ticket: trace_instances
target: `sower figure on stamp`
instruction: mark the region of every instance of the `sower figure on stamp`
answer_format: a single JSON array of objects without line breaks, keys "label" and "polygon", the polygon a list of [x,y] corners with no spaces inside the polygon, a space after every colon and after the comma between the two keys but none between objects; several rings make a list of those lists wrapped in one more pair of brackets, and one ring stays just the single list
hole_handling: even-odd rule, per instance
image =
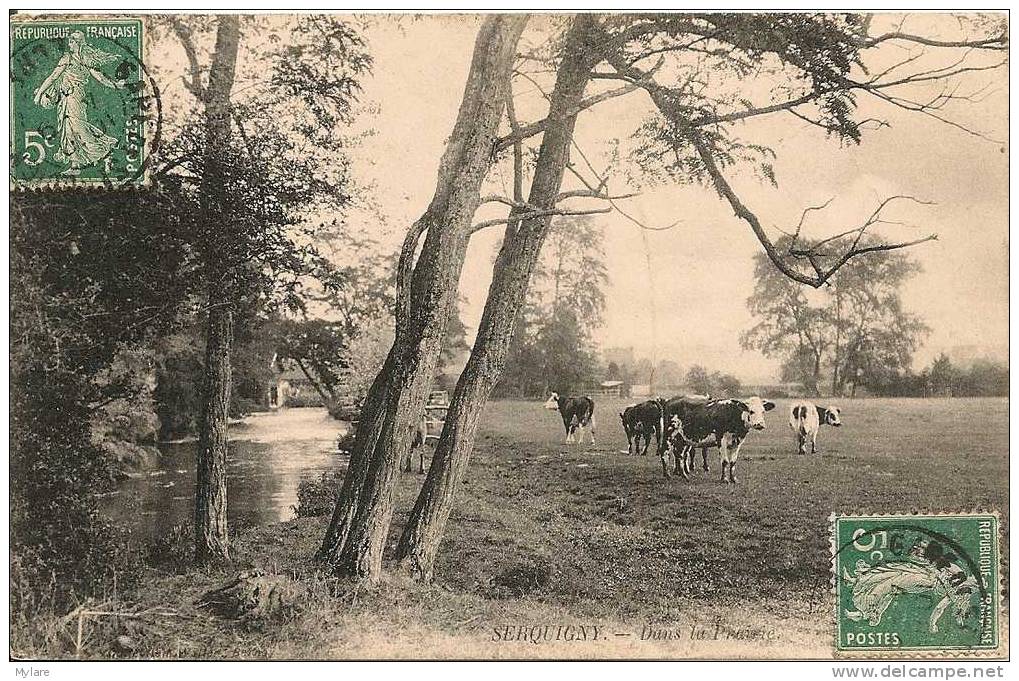
[{"label": "sower figure on stamp", "polygon": [[120,89],[126,86],[121,82],[114,82],[98,69],[102,66],[117,62],[121,58],[88,45],[82,31],[73,31],[67,39],[67,49],[52,72],[34,92],[33,99],[35,103],[47,109],[57,107],[56,127],[58,138],[58,147],[53,158],[60,163],[67,163],[69,167],[62,173],[66,175],[78,175],[81,169],[105,158],[120,143],[117,139],[109,135],[88,121],[86,97],[90,77],[106,87]]}]

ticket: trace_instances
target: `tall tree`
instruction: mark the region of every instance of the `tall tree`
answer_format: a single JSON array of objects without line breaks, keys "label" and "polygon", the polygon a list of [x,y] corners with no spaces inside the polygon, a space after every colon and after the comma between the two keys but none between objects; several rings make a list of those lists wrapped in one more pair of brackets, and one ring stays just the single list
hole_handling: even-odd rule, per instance
[{"label": "tall tree", "polygon": [[[319,273],[321,260],[314,243],[328,236],[337,223],[313,223],[310,216],[319,213],[343,213],[355,190],[349,176],[343,125],[350,123],[361,77],[372,65],[356,32],[345,22],[328,17],[306,16],[285,20],[268,17],[245,17],[244,48],[240,50],[242,21],[238,16],[170,18],[168,34],[181,43],[186,57],[184,73],[178,74],[194,100],[194,108],[175,110],[163,164],[153,172],[162,181],[179,183],[189,201],[178,209],[191,212],[192,227],[187,235],[201,262],[200,274],[208,292],[204,403],[200,415],[195,514],[195,558],[197,562],[228,559],[226,516],[226,428],[231,382],[230,352],[237,318],[257,319],[256,311],[287,307],[297,310],[304,304],[299,294],[307,277]],[[247,85],[233,88],[239,73]],[[215,35],[211,52],[207,48],[210,30]]]},{"label": "tall tree", "polygon": [[[226,476],[227,432],[232,379],[230,357],[233,335],[233,302],[227,290],[225,298],[222,264],[219,259],[219,239],[212,239],[202,255],[208,289],[209,308],[207,322],[203,402],[200,414],[194,520],[196,562],[228,559],[227,498]],[[240,36],[239,18],[235,16],[220,16],[217,22],[216,43],[212,58],[207,89],[204,93],[206,139],[204,165],[199,193],[199,222],[204,225],[230,225],[222,196],[225,183],[223,161],[227,154],[232,133],[230,93],[233,87]],[[233,236],[223,230],[220,238],[229,241]]]},{"label": "tall tree", "polygon": [[[915,315],[904,310],[900,295],[902,285],[919,269],[915,261],[896,251],[880,251],[848,263],[834,275],[812,302],[801,287],[776,270],[764,254],[756,256],[754,294],[747,300],[748,308],[757,319],[756,324],[741,337],[744,348],[761,350],[766,356],[782,359],[788,376],[796,376],[815,395],[819,394],[822,380],[827,376],[830,395],[854,393],[860,381],[878,370],[896,372],[908,369],[919,341],[928,329]],[[864,244],[875,243],[869,238]]]},{"label": "tall tree", "polygon": [[[576,117],[572,112],[579,103],[598,57],[592,47],[596,22],[589,15],[581,15],[573,21],[568,31],[555,87],[550,98],[550,115],[556,122],[544,134],[526,207],[516,208],[510,215],[473,351],[457,385],[427,478],[399,542],[397,555],[418,579],[430,579],[441,538],[452,507],[453,496],[467,466],[481,415],[488,398],[500,377],[507,356],[517,313],[524,301],[531,273],[536,264],[552,220],[547,214],[521,218],[528,212],[551,211],[558,202],[563,176],[570,157],[570,148]],[[579,288],[578,284],[567,280],[567,268],[560,266],[555,269],[554,303],[558,311],[566,308],[562,301],[568,287]],[[521,182],[516,180],[514,201],[522,200]],[[568,255],[559,248],[555,262],[561,265]]]},{"label": "tall tree", "polygon": [[[332,518],[318,555],[337,571],[375,581],[381,576],[382,554],[393,510],[393,484],[398,473],[398,464],[409,451],[412,422],[420,417],[435,368],[448,321],[456,306],[457,285],[463,265],[473,216],[481,200],[481,186],[492,160],[492,142],[497,136],[518,41],[527,21],[527,16],[488,16],[479,31],[459,113],[439,166],[435,193],[429,207],[408,231],[397,266],[396,336],[388,357],[367,396],[349,466]],[[425,238],[416,262],[414,258],[421,235]]]},{"label": "tall tree", "polygon": [[531,276],[525,310],[513,336],[506,371],[507,382],[527,387],[525,394],[532,396],[553,389],[563,392],[578,389],[595,378],[597,359],[592,348],[593,333],[600,327],[605,304],[604,289],[607,279],[601,228],[590,216],[568,216],[553,219],[548,230],[548,236]]}]

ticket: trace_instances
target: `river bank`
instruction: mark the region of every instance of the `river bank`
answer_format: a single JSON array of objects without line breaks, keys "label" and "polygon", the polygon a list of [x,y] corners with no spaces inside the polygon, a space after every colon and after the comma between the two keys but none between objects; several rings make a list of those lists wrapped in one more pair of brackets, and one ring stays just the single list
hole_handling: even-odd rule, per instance
[{"label": "river bank", "polygon": [[[317,479],[324,474],[345,470],[347,458],[336,453],[336,438],[346,430],[346,425],[330,417],[324,408],[295,408],[254,414],[230,424],[228,460],[228,522],[236,530],[293,519],[298,489],[303,479]],[[157,456],[140,469],[130,471],[102,497],[101,508],[108,516],[142,542],[168,535],[178,526],[188,524],[193,512],[195,440],[159,443]]]}]

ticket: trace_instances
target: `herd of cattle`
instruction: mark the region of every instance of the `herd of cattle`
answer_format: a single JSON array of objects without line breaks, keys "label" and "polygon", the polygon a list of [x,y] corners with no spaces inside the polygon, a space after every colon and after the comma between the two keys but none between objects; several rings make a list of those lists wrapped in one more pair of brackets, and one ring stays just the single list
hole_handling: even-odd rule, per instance
[{"label": "herd of cattle", "polygon": [[[651,440],[655,439],[665,477],[670,477],[669,458],[673,460],[673,471],[687,478],[693,469],[695,450],[701,449],[704,470],[709,470],[707,452],[708,447],[718,447],[721,466],[721,481],[735,484],[735,471],[741,446],[751,431],[765,429],[765,413],[776,408],[774,402],[756,396],[745,399],[713,399],[704,395],[685,395],[669,399],[659,398],[629,406],[619,414],[628,442],[627,454],[637,454],[643,440],[642,455],[646,454]],[[816,437],[821,424],[837,427],[841,425],[840,409],[834,406],[822,407],[800,400],[790,406],[789,425],[796,435],[798,454],[806,454],[809,441],[811,454],[816,453]],[[591,444],[595,442],[595,403],[590,397],[568,397],[552,392],[544,407],[560,412],[566,432],[566,443],[583,442],[583,428],[589,429]]]}]

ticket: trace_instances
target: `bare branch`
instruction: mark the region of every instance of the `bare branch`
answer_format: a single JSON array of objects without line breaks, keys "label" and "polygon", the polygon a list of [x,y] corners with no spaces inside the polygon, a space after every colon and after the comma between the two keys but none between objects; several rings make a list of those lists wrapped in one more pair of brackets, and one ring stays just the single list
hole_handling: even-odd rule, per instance
[{"label": "bare branch", "polygon": [[[542,132],[547,128],[550,121],[546,118],[541,120],[528,124],[519,127],[517,131],[496,140],[494,147],[495,152],[501,151],[516,142],[526,139]],[[600,93],[584,99],[578,105],[567,111],[566,116],[573,116],[604,101],[631,93],[639,89],[639,85],[631,83],[627,85]]]},{"label": "bare branch", "polygon": [[[656,227],[645,224],[619,206],[615,201],[616,197],[609,196],[605,192],[608,182],[608,177],[598,172],[574,139],[571,143],[586,164],[590,171],[598,180],[598,187],[593,186],[571,163],[567,167],[588,189],[592,193],[607,201],[614,210],[635,225],[646,231],[667,231],[679,225],[682,221],[678,220],[664,227]],[[630,198],[625,195],[617,198]]]},{"label": "bare branch", "polygon": [[481,198],[479,205],[483,205],[489,203],[500,203],[513,208],[528,210],[533,210],[537,208],[524,201],[519,201],[498,195],[488,195]]},{"label": "bare branch", "polygon": [[640,195],[636,193],[632,193],[617,195],[611,195],[592,189],[585,189],[583,190],[572,190],[560,193],[556,200],[557,202],[571,198],[594,198],[608,201],[628,199]]},{"label": "bare branch", "polygon": [[934,47],[947,48],[974,47],[991,50],[1008,50],[1008,38],[1006,34],[991,38],[979,40],[963,40],[949,41],[933,39],[917,35],[895,31],[864,39],[859,42],[860,47],[872,47],[882,42],[896,40]]},{"label": "bare branch", "polygon": [[505,218],[501,218],[484,221],[472,226],[469,233],[472,234],[488,227],[536,218],[550,217],[555,216],[575,216],[584,215],[603,214],[611,212],[613,208],[605,207],[606,208],[588,209],[579,210],[554,208],[545,210],[535,210],[527,212],[514,212]]},{"label": "bare branch", "polygon": [[[523,186],[523,154],[522,139],[514,139],[513,144],[513,168],[514,172],[513,191],[513,201],[520,203],[524,203]],[[506,110],[511,132],[515,135],[519,134],[520,126],[516,114],[512,91],[512,77],[507,84]]]},{"label": "bare branch", "polygon": [[190,28],[177,17],[171,17],[171,25],[183,48],[187,59],[190,79],[182,75],[181,79],[186,89],[201,102],[205,102],[206,94],[204,86],[202,85],[197,55]]},{"label": "bare branch", "polygon": [[[764,229],[759,219],[740,199],[719,168],[710,149],[698,129],[686,115],[688,109],[679,105],[669,89],[661,86],[646,78],[642,84],[661,114],[680,130],[685,130],[705,169],[720,196],[728,202],[735,215],[747,223],[774,265],[784,274],[795,281],[817,288],[823,285],[850,259],[859,255],[876,250],[893,250],[936,239],[936,234],[912,242],[860,248],[859,244],[864,231],[878,216],[889,200],[884,201],[872,215],[867,224],[860,228],[852,246],[830,267],[824,268],[819,259],[821,255],[812,250],[803,252],[802,257],[806,258],[814,271],[813,276],[799,270],[786,261]],[[614,68],[628,74],[639,73],[639,69],[628,64],[618,55],[605,55]],[[801,217],[799,230],[806,215],[808,208]]]},{"label": "bare branch", "polygon": [[896,250],[938,239],[936,234],[906,242],[860,246],[860,241],[866,229],[874,223],[882,208],[894,199],[909,199],[924,203],[911,197],[899,196],[886,198],[863,226],[823,240],[819,245],[856,233],[853,244],[830,267],[823,267],[820,261],[822,254],[816,251],[816,245],[808,249],[790,249],[790,255],[806,258],[814,271],[815,276],[806,275],[786,262],[764,230],[757,216],[742,203],[717,166],[710,151],[697,133],[692,135],[693,144],[718,192],[730,205],[737,216],[749,224],[770,259],[781,272],[795,281],[817,288],[824,284],[852,258],[871,252]]}]

